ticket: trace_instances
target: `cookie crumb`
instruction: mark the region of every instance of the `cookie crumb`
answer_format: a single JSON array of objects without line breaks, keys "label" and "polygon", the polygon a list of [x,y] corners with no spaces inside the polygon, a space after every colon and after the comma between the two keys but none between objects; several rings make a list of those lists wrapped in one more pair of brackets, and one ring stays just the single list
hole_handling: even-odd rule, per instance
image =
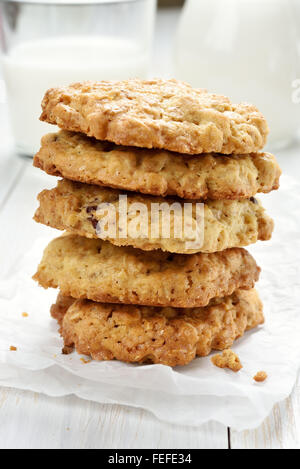
[{"label": "cookie crumb", "polygon": [[29,316],[28,313],[24,312],[22,313],[22,317],[24,317],[24,318]]},{"label": "cookie crumb", "polygon": [[253,379],[257,382],[262,382],[266,381],[267,377],[268,379],[268,375],[265,371],[261,371],[259,372],[255,375]]},{"label": "cookie crumb", "polygon": [[216,366],[220,368],[228,368],[233,371],[236,372],[240,371],[243,367],[238,356],[230,349],[226,350],[222,352],[224,353],[216,355],[215,356],[211,358],[212,363]]},{"label": "cookie crumb", "polygon": [[68,355],[72,353],[73,353],[74,349],[73,347],[65,346],[64,346],[62,350],[62,354],[64,355]]},{"label": "cookie crumb", "polygon": [[10,346],[10,351],[17,351],[17,347],[13,346]]},{"label": "cookie crumb", "polygon": [[93,360],[88,359],[90,360],[87,360],[83,358],[80,359],[82,363],[87,364],[91,362]]}]

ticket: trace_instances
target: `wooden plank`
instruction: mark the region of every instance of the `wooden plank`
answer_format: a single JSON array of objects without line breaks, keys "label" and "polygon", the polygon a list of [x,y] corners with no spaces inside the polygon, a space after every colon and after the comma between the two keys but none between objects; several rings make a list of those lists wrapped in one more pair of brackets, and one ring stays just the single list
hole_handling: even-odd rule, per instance
[{"label": "wooden plank", "polygon": [[257,429],[252,431],[238,432],[231,431],[231,445],[232,449],[300,449],[300,386],[295,388],[291,397],[279,404],[275,406],[269,418]]},{"label": "wooden plank", "polygon": [[5,83],[3,79],[1,79],[1,74],[0,77],[0,105],[4,105],[6,102],[6,90]]},{"label": "wooden plank", "polygon": [[197,448],[214,449],[227,449],[227,429],[221,425],[211,424],[196,428],[172,425],[160,422],[146,411],[115,405],[103,405],[82,400],[72,396],[61,398],[49,398],[43,395],[11,389],[0,388],[0,449],[101,449],[178,449],[182,448],[191,449]]},{"label": "wooden plank", "polygon": [[[24,166],[20,171],[19,179],[10,191],[3,202],[5,202],[0,211],[0,224],[1,228],[0,235],[0,256],[1,260],[0,273],[1,278],[7,277],[10,273],[13,267],[20,258],[32,245],[37,238],[42,236],[51,229],[35,223],[32,219],[35,210],[37,206],[36,196],[42,190],[47,187],[54,187],[56,184],[56,178],[48,176],[41,171],[32,167],[32,161],[28,160],[23,162]],[[51,230],[54,238],[57,234],[56,230]],[[4,178],[1,174],[0,181]]]},{"label": "wooden plank", "polygon": [[25,162],[15,155],[7,153],[8,157],[4,157],[0,163],[0,172],[1,176],[0,181],[0,210],[1,210],[12,193],[17,185],[25,170]]},{"label": "wooden plank", "polygon": [[4,104],[0,104],[0,123],[1,131],[0,164],[0,210],[11,192],[16,185],[22,173],[25,169],[26,162],[20,157],[16,155],[13,149],[12,137],[9,128],[9,124],[7,116],[7,109]]}]

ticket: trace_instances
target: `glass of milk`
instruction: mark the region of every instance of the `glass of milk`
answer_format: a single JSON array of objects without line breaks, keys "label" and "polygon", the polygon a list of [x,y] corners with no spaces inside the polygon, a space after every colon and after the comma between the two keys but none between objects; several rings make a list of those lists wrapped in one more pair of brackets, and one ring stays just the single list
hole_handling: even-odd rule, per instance
[{"label": "glass of milk", "polygon": [[41,136],[56,129],[38,120],[41,110],[41,101],[45,92],[49,88],[86,80],[119,80],[131,78],[148,78],[156,5],[156,0],[38,0],[0,0],[0,40],[2,52],[1,59],[13,132],[17,150],[21,154],[31,156],[38,150]]},{"label": "glass of milk", "polygon": [[186,0],[178,31],[176,54],[176,78],[190,82],[194,86],[208,89],[213,92],[225,94],[236,102],[246,101],[254,104],[266,115],[270,128],[269,144],[271,149],[285,146],[293,140],[300,125],[300,85],[299,54],[297,48],[297,24],[295,20],[296,2],[288,0]]}]

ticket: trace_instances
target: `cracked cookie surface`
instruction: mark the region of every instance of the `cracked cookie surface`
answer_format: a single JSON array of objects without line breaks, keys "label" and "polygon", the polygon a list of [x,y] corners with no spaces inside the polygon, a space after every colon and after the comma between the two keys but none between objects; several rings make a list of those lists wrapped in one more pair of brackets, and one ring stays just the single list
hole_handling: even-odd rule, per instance
[{"label": "cracked cookie surface", "polygon": [[[266,214],[264,209],[256,199],[217,201],[209,201],[198,206],[194,203],[190,212],[186,211],[184,202],[173,199],[154,197],[132,193],[128,193],[124,213],[126,220],[127,237],[124,237],[123,221],[123,205],[119,198],[123,193],[117,190],[63,180],[58,182],[57,188],[43,191],[38,197],[40,205],[34,217],[36,221],[60,230],[65,230],[85,237],[105,239],[118,246],[131,246],[147,251],[159,249],[167,252],[189,254],[200,252],[212,253],[234,247],[242,247],[255,243],[259,240],[270,240],[273,229],[273,220]],[[152,216],[153,206],[162,208],[161,214],[157,217]],[[106,223],[108,212],[110,224],[113,229],[108,237],[108,227]],[[141,218],[141,213],[138,207],[143,207],[147,210],[145,218]],[[197,206],[200,211],[201,221],[197,221]],[[178,208],[178,212],[174,211],[171,207]],[[105,208],[109,204],[110,213]],[[189,229],[183,229],[182,226],[189,226]],[[170,237],[165,236],[168,229]],[[101,203],[104,207],[101,211]]]},{"label": "cracked cookie surface", "polygon": [[206,254],[202,253],[189,255],[179,254],[170,254],[159,251],[146,252],[130,247],[117,247],[106,241],[85,238],[74,235],[66,235],[52,241],[46,249],[42,261],[34,278],[45,288],[60,288],[63,295],[79,299],[88,299],[101,302],[133,304],[156,306],[191,307],[206,306],[212,298],[230,295],[237,289],[252,289],[259,277],[260,269],[253,258],[245,249],[235,248],[216,253]]},{"label": "cracked cookie surface", "polygon": [[43,136],[41,149],[34,158],[34,165],[49,174],[62,177],[79,182],[111,187],[160,196],[176,196],[187,199],[211,199],[215,200],[249,198],[259,192],[267,193],[278,188],[281,170],[274,156],[268,153],[262,153],[239,155],[204,154],[200,156],[189,156],[162,150],[150,150],[138,148],[121,146],[87,137],[83,134],[64,131]]},{"label": "cracked cookie surface", "polygon": [[244,335],[245,331],[255,328],[264,322],[262,304],[256,291],[252,290],[246,291],[238,290],[230,296],[223,298],[211,300],[207,307],[192,309],[158,308],[140,306],[104,304],[83,300],[75,300],[58,295],[57,303],[51,307],[52,316],[57,319],[61,327],[61,333],[67,348],[75,346],[78,353],[88,355],[97,360],[111,360],[115,359],[127,362],[148,362],[173,366],[187,364],[197,356],[205,357],[213,350],[222,350],[232,346],[233,342]]},{"label": "cracked cookie surface", "polygon": [[83,82],[60,88],[53,88],[47,91],[43,100],[41,120],[56,125],[64,129],[82,133],[100,140],[107,140],[121,145],[164,149],[187,154],[199,154],[207,152],[217,152],[225,154],[242,154],[260,151],[265,145],[269,129],[264,117],[255,106],[245,103],[233,104],[226,97],[209,93],[205,90],[192,88],[188,84],[174,80],[158,80],[144,81],[133,79],[124,81]]}]

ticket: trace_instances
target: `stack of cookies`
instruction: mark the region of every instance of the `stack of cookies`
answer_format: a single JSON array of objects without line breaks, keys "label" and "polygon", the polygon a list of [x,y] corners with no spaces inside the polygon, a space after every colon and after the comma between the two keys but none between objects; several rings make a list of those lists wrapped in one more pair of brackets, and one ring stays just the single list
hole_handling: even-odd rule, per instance
[{"label": "stack of cookies", "polygon": [[259,240],[270,240],[274,225],[255,196],[259,192],[267,193],[279,187],[280,169],[273,155],[260,152],[266,141],[268,129],[265,119],[255,107],[247,104],[234,105],[227,98],[208,93],[174,80],[130,81],[119,82],[88,82],[49,90],[43,99],[41,119],[64,130],[43,137],[41,148],[34,160],[34,165],[49,174],[62,178],[54,189],[43,191],[39,196],[40,205],[35,215],[35,221],[66,232],[47,247],[35,278],[43,288],[60,288],[57,302],[51,309],[52,314],[59,322],[66,352],[73,349],[94,359],[158,363],[173,366],[187,364],[197,356],[206,356],[213,350],[226,350],[247,331],[263,323],[262,305],[254,286],[258,279],[260,270],[252,256],[243,248]]}]

